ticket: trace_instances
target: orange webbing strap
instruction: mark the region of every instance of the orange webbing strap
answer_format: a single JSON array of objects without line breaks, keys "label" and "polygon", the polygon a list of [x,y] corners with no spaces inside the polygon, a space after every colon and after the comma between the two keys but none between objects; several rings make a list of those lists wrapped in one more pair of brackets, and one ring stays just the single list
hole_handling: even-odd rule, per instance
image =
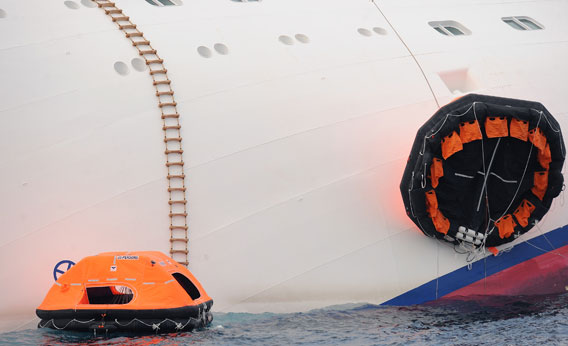
[{"label": "orange webbing strap", "polygon": [[497,256],[499,254],[499,250],[495,247],[489,247],[488,250],[495,256]]},{"label": "orange webbing strap", "polygon": [[430,217],[432,218],[436,216],[438,212],[438,204],[436,195],[434,190],[429,190],[431,191],[426,192],[425,197],[426,195],[426,201],[427,211]]},{"label": "orange webbing strap", "polygon": [[448,231],[450,227],[450,223],[448,219],[439,211],[438,212],[435,218],[431,218],[437,231],[443,234],[447,234]]},{"label": "orange webbing strap", "polygon": [[439,178],[443,177],[444,175],[442,160],[438,158],[433,158],[432,165],[431,163],[430,170],[430,175],[431,179],[432,187],[435,188],[438,186],[439,182]]},{"label": "orange webbing strap", "polygon": [[459,135],[454,131],[449,135],[443,138],[441,143],[442,153],[443,158],[446,159],[453,155],[453,154],[462,150],[463,146]]},{"label": "orange webbing strap", "polygon": [[545,194],[547,189],[548,181],[548,171],[544,171],[540,172],[534,172],[534,184],[532,188],[531,189],[532,193],[541,200],[543,200]]},{"label": "orange webbing strap", "polygon": [[533,144],[533,145],[537,147],[539,151],[541,151],[545,150],[547,141],[546,138],[540,129],[541,128],[536,128],[529,131],[529,139]]},{"label": "orange webbing strap", "polygon": [[517,220],[522,227],[526,227],[528,224],[528,220],[530,216],[530,214],[534,211],[535,207],[535,206],[530,203],[529,201],[525,200],[523,200],[520,205],[514,213],[515,216]]},{"label": "orange webbing strap", "polygon": [[510,237],[514,232],[514,227],[515,229],[516,224],[513,218],[510,214],[507,214],[497,221],[495,223],[498,229],[500,238],[502,239]]},{"label": "orange webbing strap", "polygon": [[510,128],[510,136],[521,140],[526,142],[528,139],[528,131],[529,125],[528,121],[514,118],[511,119]]},{"label": "orange webbing strap", "polygon": [[552,160],[551,157],[551,153],[549,144],[547,143],[544,150],[539,150],[538,153],[537,157],[540,164],[544,169],[548,170],[550,164]]},{"label": "orange webbing strap", "polygon": [[473,141],[482,139],[482,135],[481,130],[479,124],[477,120],[472,121],[460,123],[460,138],[463,144],[465,144]]},{"label": "orange webbing strap", "polygon": [[450,225],[449,220],[439,211],[438,206],[437,198],[434,190],[429,190],[431,191],[426,192],[426,201],[427,211],[432,220],[433,223],[437,231],[446,235],[449,229]]},{"label": "orange webbing strap", "polygon": [[485,124],[485,131],[488,138],[506,137],[509,135],[508,130],[507,122],[507,118],[503,117],[487,117]]}]

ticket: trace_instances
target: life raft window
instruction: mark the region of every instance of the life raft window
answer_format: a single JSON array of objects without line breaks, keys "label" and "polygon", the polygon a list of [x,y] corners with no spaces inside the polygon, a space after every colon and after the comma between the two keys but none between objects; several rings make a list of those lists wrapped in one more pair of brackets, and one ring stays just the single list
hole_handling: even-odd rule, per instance
[{"label": "life raft window", "polygon": [[176,280],[185,290],[192,299],[195,300],[199,298],[201,296],[199,291],[197,288],[187,277],[180,273],[173,273],[172,275]]},{"label": "life raft window", "polygon": [[529,17],[523,16],[515,16],[513,17],[504,17],[500,19],[504,22],[513,28],[517,30],[525,31],[530,30],[541,30],[545,27],[533,19]]},{"label": "life raft window", "polygon": [[87,295],[89,304],[112,304],[117,305],[126,304],[130,302],[133,298],[133,294],[132,290],[128,287],[124,286],[101,286],[99,287],[87,287]]}]

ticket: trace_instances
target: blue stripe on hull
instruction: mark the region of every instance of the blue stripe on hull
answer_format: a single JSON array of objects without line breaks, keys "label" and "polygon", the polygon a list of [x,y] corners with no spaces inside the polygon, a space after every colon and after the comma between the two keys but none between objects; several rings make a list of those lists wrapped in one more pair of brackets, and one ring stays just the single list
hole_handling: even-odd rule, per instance
[{"label": "blue stripe on hull", "polygon": [[[544,235],[539,236],[517,245],[510,252],[497,256],[490,256],[472,263],[471,270],[466,266],[431,281],[383,303],[382,305],[388,305],[401,306],[419,304],[435,300],[446,295],[513,266],[563,246],[568,245],[568,225],[549,232]],[[551,248],[551,243],[555,248]]]}]

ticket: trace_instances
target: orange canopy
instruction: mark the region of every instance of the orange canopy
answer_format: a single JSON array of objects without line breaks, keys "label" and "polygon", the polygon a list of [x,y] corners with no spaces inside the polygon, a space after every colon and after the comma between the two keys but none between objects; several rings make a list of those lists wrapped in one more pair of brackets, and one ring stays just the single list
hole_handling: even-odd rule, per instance
[{"label": "orange canopy", "polygon": [[[73,309],[77,310],[100,309],[124,309],[133,310],[174,308],[201,304],[211,300],[201,285],[189,270],[162,253],[153,251],[143,252],[110,252],[84,258],[59,278],[49,291],[46,297],[38,309],[43,310],[54,310]],[[125,304],[95,304],[89,301],[88,289],[98,287],[109,287],[112,292],[120,294],[117,290],[122,289],[122,293],[132,291],[132,298]]]}]

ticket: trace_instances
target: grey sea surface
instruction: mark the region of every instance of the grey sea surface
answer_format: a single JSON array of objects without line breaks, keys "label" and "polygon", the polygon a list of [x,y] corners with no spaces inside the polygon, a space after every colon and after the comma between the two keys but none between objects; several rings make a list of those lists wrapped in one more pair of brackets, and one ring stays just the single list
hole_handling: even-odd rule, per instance
[{"label": "grey sea surface", "polygon": [[139,335],[120,333],[95,336],[91,333],[35,329],[0,334],[0,345],[218,345],[332,345],[336,344],[361,345],[568,345],[568,294],[550,296],[502,298],[497,297],[465,301],[439,301],[428,304],[404,307],[393,307],[369,305],[331,307],[303,313],[275,314],[271,313],[254,314],[242,313],[216,313],[212,324],[207,328],[191,332],[181,333]]}]

